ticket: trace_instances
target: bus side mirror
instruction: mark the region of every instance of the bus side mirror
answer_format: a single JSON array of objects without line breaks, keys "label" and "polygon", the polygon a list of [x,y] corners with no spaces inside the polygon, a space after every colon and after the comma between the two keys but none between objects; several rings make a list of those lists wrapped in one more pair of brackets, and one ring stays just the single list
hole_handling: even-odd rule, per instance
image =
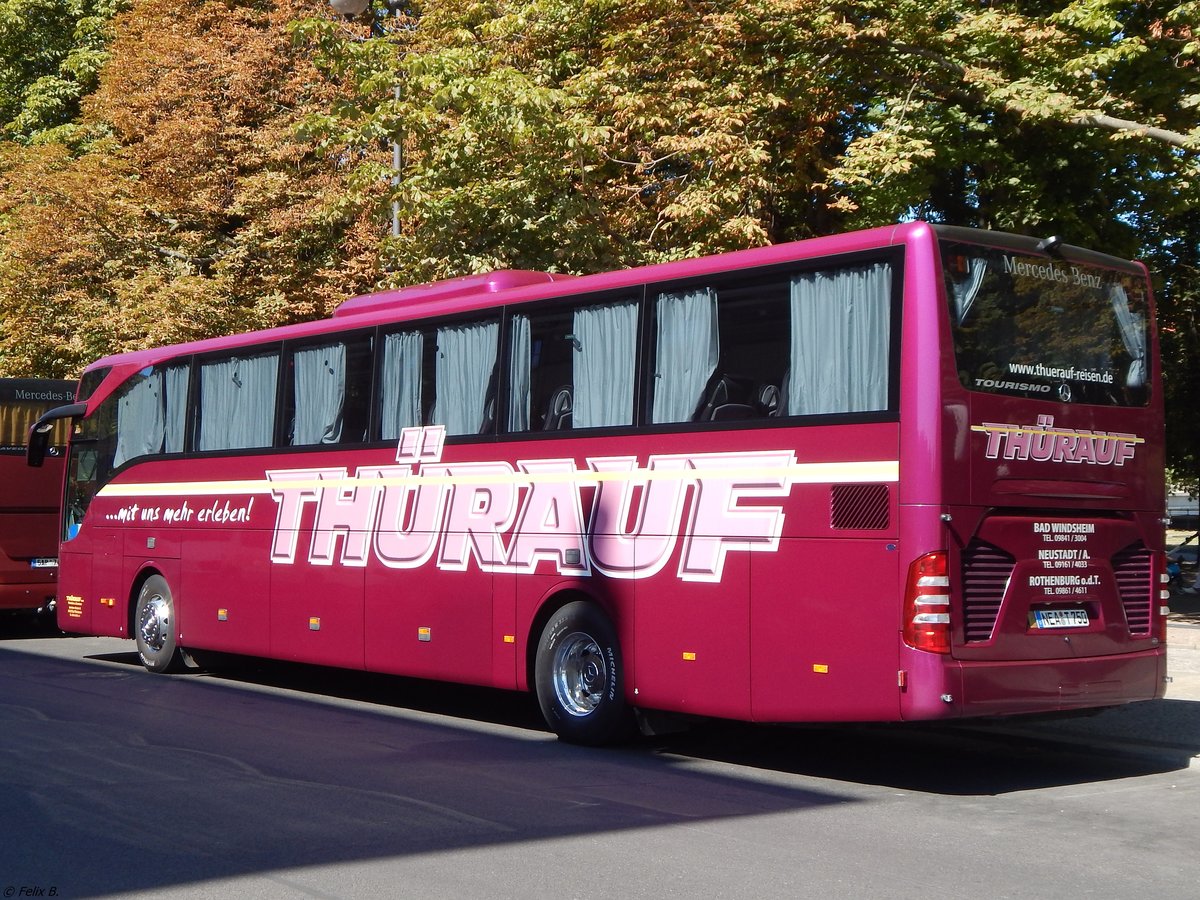
[{"label": "bus side mirror", "polygon": [[31,467],[42,467],[56,422],[64,418],[75,418],[83,415],[86,411],[86,403],[77,403],[52,409],[43,414],[30,428],[26,454],[27,465]]}]

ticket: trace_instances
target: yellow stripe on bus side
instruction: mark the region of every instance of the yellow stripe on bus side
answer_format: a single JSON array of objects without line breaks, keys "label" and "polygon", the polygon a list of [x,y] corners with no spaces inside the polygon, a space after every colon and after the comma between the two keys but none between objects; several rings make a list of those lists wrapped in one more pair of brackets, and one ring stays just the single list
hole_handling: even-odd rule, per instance
[{"label": "yellow stripe on bus side", "polygon": [[972,432],[985,433],[1025,434],[1045,436],[1094,437],[1106,440],[1119,440],[1135,444],[1145,443],[1146,439],[1132,435],[1116,434],[1106,432],[1080,431],[1068,429],[1056,429],[1052,427],[1033,427],[1002,425],[995,426],[973,425],[969,428]]},{"label": "yellow stripe on bus side", "polygon": [[263,479],[219,481],[117,483],[106,484],[97,494],[108,498],[265,494],[281,490],[306,490],[328,488],[348,489],[360,487],[397,486],[519,484],[563,482],[597,483],[607,481],[687,480],[694,481],[706,478],[735,479],[757,478],[776,479],[783,477],[793,484],[898,482],[899,462],[894,460],[799,464],[783,467],[716,468],[671,470],[644,470],[601,472],[582,470],[573,472],[531,473],[482,472],[459,475],[436,475],[416,474],[404,477],[272,480]]}]

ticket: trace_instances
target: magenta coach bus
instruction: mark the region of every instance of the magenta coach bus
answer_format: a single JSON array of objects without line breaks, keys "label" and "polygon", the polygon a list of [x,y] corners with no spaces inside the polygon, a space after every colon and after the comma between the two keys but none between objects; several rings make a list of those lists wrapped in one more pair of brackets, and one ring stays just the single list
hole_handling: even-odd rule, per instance
[{"label": "magenta coach bus", "polygon": [[45,466],[36,470],[27,467],[24,460],[30,428],[46,410],[59,407],[75,397],[75,382],[37,378],[0,378],[0,610],[53,610],[56,590],[59,506],[68,429],[64,422],[46,434],[47,446],[53,445]]},{"label": "magenta coach bus", "polygon": [[86,369],[77,402],[45,416],[75,420],[65,495],[58,621],[66,631],[133,638],[148,669],[169,672],[187,649],[222,651],[535,692],[551,729],[566,740],[594,744],[623,736],[641,710],[769,722],[907,720],[1078,709],[1162,696],[1165,673],[1163,411],[1152,301],[1143,266],[1047,240],[916,223],[582,278],[511,270],[354,298],[326,321],[108,357]]}]

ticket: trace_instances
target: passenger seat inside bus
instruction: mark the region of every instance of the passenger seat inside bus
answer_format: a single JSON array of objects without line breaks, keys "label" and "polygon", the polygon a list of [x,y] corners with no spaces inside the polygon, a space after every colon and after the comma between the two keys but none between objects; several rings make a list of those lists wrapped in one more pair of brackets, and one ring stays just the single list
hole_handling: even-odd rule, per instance
[{"label": "passenger seat inside bus", "polygon": [[779,386],[767,383],[759,386],[757,402],[761,415],[768,417],[777,417],[780,413],[780,404],[781,396]]},{"label": "passenger seat inside bus", "polygon": [[543,430],[549,431],[570,429],[572,425],[573,399],[572,386],[564,385],[557,388],[551,393],[543,420]]},{"label": "passenger seat inside bus", "polygon": [[758,384],[752,379],[741,376],[725,374],[716,379],[707,393],[706,398],[696,419],[700,421],[728,421],[777,416],[779,407],[779,389],[773,384]]}]

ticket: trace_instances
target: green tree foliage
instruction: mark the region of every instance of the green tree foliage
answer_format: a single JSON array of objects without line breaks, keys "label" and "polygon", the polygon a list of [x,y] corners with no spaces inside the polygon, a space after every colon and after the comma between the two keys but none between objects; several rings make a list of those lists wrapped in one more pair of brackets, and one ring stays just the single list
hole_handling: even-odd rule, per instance
[{"label": "green tree foliage", "polygon": [[1044,235],[1061,234],[1070,241],[1145,260],[1157,278],[1168,408],[1168,458],[1184,480],[1196,480],[1200,442],[1200,326],[1200,230],[1200,3],[1081,0],[1066,4],[933,2],[856,5],[843,22],[847,65],[838,78],[874,86],[873,99],[859,109],[850,144],[826,175],[849,224],[874,223],[909,214],[965,224]]},{"label": "green tree foliage", "polygon": [[95,88],[101,67],[107,58],[106,46],[110,36],[109,22],[114,14],[123,4],[121,0],[0,0],[0,137],[25,141],[72,138],[82,99]]},{"label": "green tree foliage", "polygon": [[[547,260],[575,270],[763,243],[916,215],[960,223],[1065,236],[1119,253],[1136,254],[1144,219],[1194,207],[1199,92],[1192,27],[1197,5],[1081,0],[1074,4],[964,3],[960,0],[904,0],[833,5],[802,0],[715,0],[682,4],[658,0],[485,0],[468,3],[428,0],[412,18],[382,19],[389,32],[370,41],[328,21],[301,26],[323,65],[358,95],[313,125],[326,141],[361,152],[359,185],[376,185],[388,177],[386,155],[366,152],[375,141],[399,140],[406,150],[397,192],[409,230],[401,245],[388,248],[401,275],[423,268],[461,272],[516,259]],[[454,233],[471,234],[478,247],[456,246]]]},{"label": "green tree foliage", "polygon": [[847,150],[829,175],[852,222],[898,216],[908,210],[969,224],[1037,233],[1060,231],[1072,239],[1131,254],[1138,250],[1136,233],[1149,206],[1157,217],[1195,206],[1199,131],[1195,109],[1200,100],[1200,75],[1192,29],[1196,4],[1117,3],[1110,0],[1082,0],[1071,4],[969,4],[941,2],[889,4],[844,30],[850,59],[870,59],[868,74],[853,66],[841,76],[872,83],[876,89]]},{"label": "green tree foliage", "polygon": [[396,139],[405,149],[395,196],[401,210],[402,236],[383,245],[395,281],[418,280],[507,265],[586,271],[765,243],[913,217],[1064,238],[1121,255],[1144,257],[1159,276],[1171,421],[1171,459],[1182,469],[1194,468],[1192,449],[1200,435],[1191,413],[1200,403],[1196,216],[1199,137],[1198,3],[1085,0],[1070,3],[897,0],[829,4],[796,0],[628,0],[480,0],[468,3],[429,0],[373,41],[327,22],[301,26],[323,64],[355,97],[315,125],[327,144],[360,150],[358,186],[386,184],[389,160],[370,145]]},{"label": "green tree foliage", "polygon": [[[0,28],[10,62],[0,94],[11,137],[54,136],[50,123],[73,122],[89,140],[0,149],[0,303],[4,367],[66,372],[97,352],[324,314],[337,298],[376,284],[409,283],[506,266],[585,272],[781,241],[913,217],[1048,235],[1147,260],[1160,279],[1173,461],[1187,469],[1198,434],[1197,322],[1200,3],[1117,0],[1061,2],[718,0],[413,0],[396,15],[378,6],[354,23],[340,20],[319,0],[129,0],[129,10],[113,19],[108,50],[70,22],[106,18],[99,5],[61,16],[53,35],[20,37]],[[77,70],[101,73],[80,118],[21,111],[40,107],[34,83]],[[67,0],[0,0],[5,15],[52,8]]]},{"label": "green tree foliage", "polygon": [[334,94],[290,41],[287,22],[320,9],[315,3],[193,2],[137,0],[114,20],[116,38],[96,91],[85,100],[79,126],[93,138],[76,153],[55,141],[27,147],[11,143],[0,148],[0,312],[3,316],[3,367],[6,372],[71,375],[101,354],[322,316],[349,291],[364,289],[376,280],[373,224],[338,205],[343,189],[335,164],[295,135],[303,116],[332,104]]},{"label": "green tree foliage", "polygon": [[397,280],[435,277],[505,265],[588,271],[767,243],[827,231],[839,217],[814,186],[825,162],[844,147],[837,133],[842,111],[834,89],[810,77],[832,45],[812,39],[809,23],[824,16],[822,4],[803,0],[759,0],[699,5],[709,12],[697,20],[697,6],[656,0],[537,0],[531,3],[454,3],[432,0],[414,18],[384,21],[388,34],[368,41],[327,20],[308,22],[299,30],[332,76],[355,88],[357,100],[312,123],[325,142],[359,156],[360,187],[387,180],[389,160],[369,148],[380,139],[402,142],[404,164],[395,197],[401,208],[402,238],[387,242],[384,253]]}]

